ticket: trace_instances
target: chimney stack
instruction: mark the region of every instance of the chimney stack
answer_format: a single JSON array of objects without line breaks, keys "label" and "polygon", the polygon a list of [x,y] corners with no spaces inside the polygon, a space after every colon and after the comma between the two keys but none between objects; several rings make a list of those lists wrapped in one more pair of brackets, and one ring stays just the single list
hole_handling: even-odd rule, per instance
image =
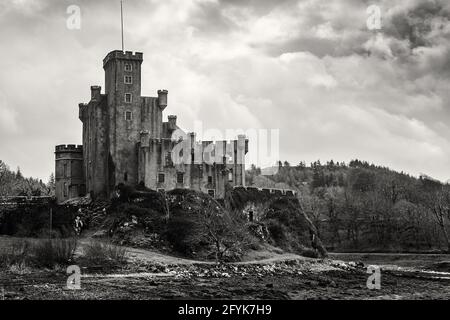
[{"label": "chimney stack", "polygon": [[169,115],[168,117],[169,129],[170,130],[172,131],[176,129],[176,124],[177,116],[173,115]]},{"label": "chimney stack", "polygon": [[168,91],[166,90],[158,90],[158,103],[159,107],[163,110],[167,107],[167,101]]},{"label": "chimney stack", "polygon": [[94,101],[100,101],[101,90],[101,86],[91,86],[91,100]]}]

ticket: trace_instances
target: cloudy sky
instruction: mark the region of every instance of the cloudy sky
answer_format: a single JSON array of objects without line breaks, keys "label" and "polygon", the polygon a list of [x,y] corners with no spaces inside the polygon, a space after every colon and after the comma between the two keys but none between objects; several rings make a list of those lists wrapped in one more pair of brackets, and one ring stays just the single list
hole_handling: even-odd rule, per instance
[{"label": "cloudy sky", "polygon": [[[280,158],[295,164],[302,160],[308,163],[317,159],[347,161],[357,158],[416,175],[423,172],[442,180],[450,179],[450,3],[446,0],[363,1],[359,0],[125,0],[125,50],[144,52],[143,77],[143,95],[155,96],[157,89],[169,89],[169,105],[164,114],[177,114],[179,125],[189,130],[200,119],[207,128],[280,129]],[[89,101],[90,85],[104,85],[102,60],[109,51],[120,48],[120,1],[58,0],[0,0],[0,158],[12,168],[20,167],[24,175],[47,179],[54,166],[54,144],[81,143],[81,123],[78,119],[78,103]],[[381,8],[382,30],[368,30],[366,9],[374,4]],[[81,29],[67,29],[67,7],[76,4],[81,8]]]}]

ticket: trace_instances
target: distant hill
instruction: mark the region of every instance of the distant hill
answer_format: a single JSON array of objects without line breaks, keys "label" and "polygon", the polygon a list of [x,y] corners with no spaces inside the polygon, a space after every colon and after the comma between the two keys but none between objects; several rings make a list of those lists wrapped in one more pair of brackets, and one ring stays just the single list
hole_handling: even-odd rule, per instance
[{"label": "distant hill", "polygon": [[330,161],[323,164],[318,160],[308,166],[303,162],[294,166],[286,162],[280,163],[276,175],[262,175],[262,170],[253,166],[247,171],[246,178],[249,185],[261,187],[297,189],[301,207],[311,219],[318,230],[321,239],[329,250],[344,251],[426,251],[439,249],[448,250],[450,246],[450,195],[449,186],[425,175],[416,178],[405,173],[393,171],[386,167],[374,165],[365,161],[353,160],[348,164]]}]

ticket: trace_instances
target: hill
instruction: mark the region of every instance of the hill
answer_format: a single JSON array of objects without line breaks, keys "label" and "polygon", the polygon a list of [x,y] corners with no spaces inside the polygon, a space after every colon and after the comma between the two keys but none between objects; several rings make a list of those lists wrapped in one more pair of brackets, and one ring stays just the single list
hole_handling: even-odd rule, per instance
[{"label": "hill", "polygon": [[247,173],[247,181],[253,186],[263,188],[289,188],[298,191],[298,197],[301,208],[311,219],[317,229],[320,239],[329,250],[340,251],[418,251],[449,250],[450,214],[450,186],[424,176],[417,178],[360,160],[354,160],[347,164],[330,161],[322,165],[319,160],[307,166],[303,162],[295,167],[286,162],[279,165],[277,174],[269,176],[263,176],[260,169],[253,166]]}]

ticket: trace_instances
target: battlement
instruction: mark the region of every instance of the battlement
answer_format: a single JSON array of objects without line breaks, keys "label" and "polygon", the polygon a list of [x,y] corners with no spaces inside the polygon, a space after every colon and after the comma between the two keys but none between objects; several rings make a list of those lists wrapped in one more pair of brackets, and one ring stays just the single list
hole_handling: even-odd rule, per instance
[{"label": "battlement", "polygon": [[57,145],[55,148],[55,153],[63,152],[67,152],[82,153],[83,151],[83,147],[82,145],[78,145],[70,144],[68,145]]},{"label": "battlement", "polygon": [[[248,140],[245,135],[240,135],[239,134],[238,139],[228,140],[218,140],[214,141],[210,140],[206,141],[207,140],[199,141],[196,140],[197,135],[196,132],[188,132],[187,135],[187,139],[192,139],[195,143],[205,145],[205,146],[210,144],[217,145],[230,145],[236,143],[240,141],[248,142]],[[172,120],[176,120],[178,118],[175,116],[168,115],[169,122],[172,118]]]},{"label": "battlement", "polygon": [[293,197],[297,196],[297,191],[290,189],[269,188],[261,188],[249,186],[248,187],[244,186],[235,186],[234,185],[233,190],[241,190],[250,191],[258,193],[265,195],[269,195],[282,196]]},{"label": "battlement", "polygon": [[134,52],[128,51],[124,52],[120,50],[115,50],[111,52],[104,58],[103,63],[104,68],[108,63],[110,61],[115,59],[132,60],[138,61],[141,62],[143,61],[143,53],[139,52],[132,53]]},{"label": "battlement", "polygon": [[[239,134],[238,139],[233,140],[229,140],[207,141],[202,141],[201,144],[203,149],[207,147],[207,146],[214,145],[215,149],[219,148],[221,150],[228,150],[228,148],[235,148],[243,150],[246,155],[248,152],[248,144],[249,140],[247,139],[245,135],[240,135]],[[196,144],[198,142],[194,140]],[[194,134],[194,138],[195,140],[195,136]]]}]

